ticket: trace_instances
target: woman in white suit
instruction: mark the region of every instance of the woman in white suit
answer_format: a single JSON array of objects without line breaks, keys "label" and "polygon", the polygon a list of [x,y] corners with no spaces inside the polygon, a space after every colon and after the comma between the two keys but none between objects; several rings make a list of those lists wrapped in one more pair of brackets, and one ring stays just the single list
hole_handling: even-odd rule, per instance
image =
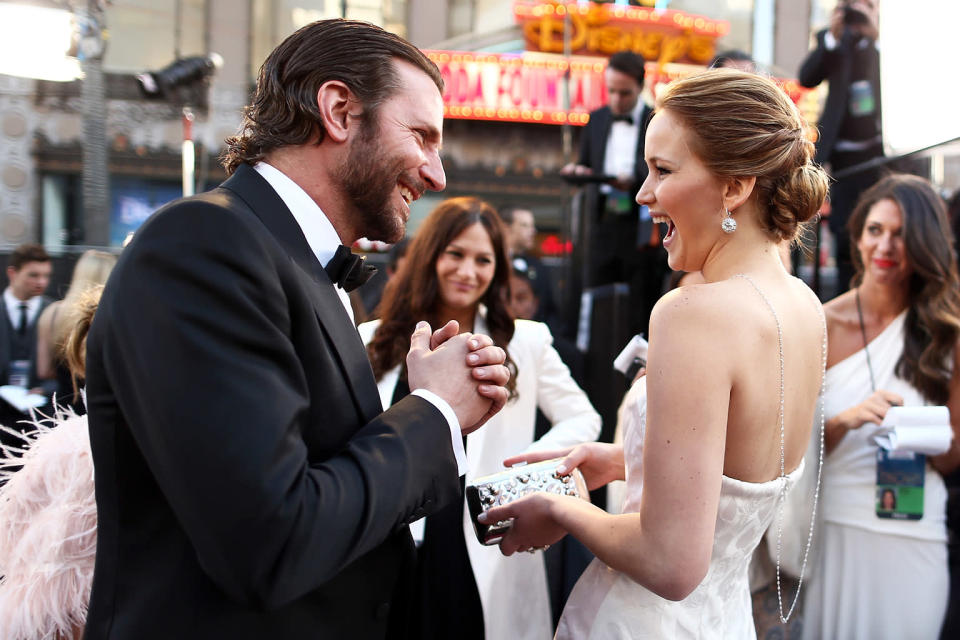
[{"label": "woman in white suit", "polygon": [[[507,406],[483,427],[466,438],[467,484],[477,477],[502,470],[503,460],[522,451],[547,450],[593,440],[599,435],[601,420],[552,346],[552,336],[545,324],[513,319],[507,308],[510,267],[504,244],[502,223],[492,207],[478,198],[452,198],[440,204],[421,225],[408,250],[406,263],[388,284],[378,311],[381,319],[360,325],[385,408],[408,393],[403,363],[412,327],[423,318],[436,328],[456,319],[462,331],[485,332],[506,349],[508,364],[514,373],[508,386],[512,395]],[[405,622],[410,638],[458,638],[540,640],[553,636],[545,569],[542,554],[504,559],[497,548],[479,545],[463,500],[411,527],[420,544],[411,618]],[[548,416],[553,428],[534,443],[534,426],[537,406]]]}]

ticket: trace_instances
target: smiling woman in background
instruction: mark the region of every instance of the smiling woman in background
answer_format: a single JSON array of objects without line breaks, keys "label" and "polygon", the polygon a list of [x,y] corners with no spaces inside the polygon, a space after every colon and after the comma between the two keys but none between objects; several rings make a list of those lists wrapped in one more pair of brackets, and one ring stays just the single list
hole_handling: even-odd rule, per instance
[{"label": "smiling woman in background", "polygon": [[[514,319],[508,310],[510,266],[505,248],[502,222],[490,205],[476,198],[462,197],[442,202],[421,225],[408,250],[406,262],[387,285],[379,311],[381,319],[358,327],[367,345],[384,408],[408,394],[404,361],[415,322],[425,319],[436,328],[456,319],[462,331],[485,332],[507,351],[507,360],[514,373],[508,385],[511,397],[504,409],[482,428],[466,437],[467,481],[501,470],[503,459],[522,452],[567,447],[597,438],[601,420],[552,346],[552,337],[546,324]],[[484,547],[477,541],[462,499],[411,527],[421,541],[412,610],[407,636],[421,640],[439,639],[540,640],[553,635],[543,554],[505,559],[496,547]],[[533,442],[536,408],[540,408],[553,426],[539,441]]]},{"label": "smiling woman in background", "polygon": [[[823,506],[822,551],[812,573],[804,611],[804,637],[857,639],[938,638],[947,602],[948,584],[945,514],[946,492],[942,476],[960,465],[960,374],[955,367],[960,347],[960,287],[948,220],[942,201],[927,181],[914,176],[895,175],[884,178],[863,195],[849,221],[855,287],[825,305],[829,342],[824,398],[826,456],[823,471]],[[877,517],[877,446],[872,438],[891,405],[918,406],[947,404],[955,436],[950,451],[926,459],[923,488],[923,516],[918,521]]]}]

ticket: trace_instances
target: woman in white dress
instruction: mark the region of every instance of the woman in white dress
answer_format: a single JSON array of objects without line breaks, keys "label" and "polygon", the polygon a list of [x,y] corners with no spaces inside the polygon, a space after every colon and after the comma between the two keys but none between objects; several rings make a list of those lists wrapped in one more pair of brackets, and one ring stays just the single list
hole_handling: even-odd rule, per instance
[{"label": "woman in white dress", "polygon": [[[849,222],[856,287],[824,305],[829,333],[828,367],[825,386],[826,444],[822,491],[822,532],[804,607],[804,638],[878,639],[932,639],[938,638],[949,595],[944,475],[960,465],[960,376],[955,365],[960,347],[960,288],[948,219],[941,199],[927,181],[914,176],[894,175],[883,179],[863,195]],[[948,452],[925,459],[921,518],[914,520],[883,517],[883,490],[877,486],[878,447],[873,438],[890,406],[920,406],[929,404],[949,406],[955,437]]]},{"label": "woman in white dress", "polygon": [[625,435],[624,445],[585,444],[569,453],[566,466],[579,465],[591,487],[625,477],[628,489],[623,514],[611,515],[575,497],[536,494],[487,512],[487,521],[515,518],[500,546],[505,554],[553,543],[569,532],[598,556],[571,593],[557,631],[557,638],[754,638],[747,568],[752,552],[774,518],[781,495],[798,474],[814,420],[825,355],[825,329],[819,301],[803,283],[787,274],[779,257],[778,242],[794,238],[800,224],[815,215],[825,198],[828,178],[812,161],[813,149],[797,109],[774,83],[758,76],[731,70],[714,70],[668,84],[647,131],[645,155],[650,172],[636,199],[669,228],[664,240],[671,268],[701,272],[706,282],[670,291],[656,305],[651,320],[646,380],[647,398],[645,421]]},{"label": "woman in white dress", "polygon": [[[388,284],[379,309],[382,319],[358,327],[367,344],[383,405],[388,406],[407,393],[403,362],[415,322],[424,318],[437,327],[456,319],[462,329],[488,333],[505,351],[514,374],[510,382],[511,400],[484,427],[466,437],[467,484],[477,477],[502,470],[503,459],[521,452],[566,447],[596,439],[602,421],[553,348],[551,333],[545,324],[512,318],[508,311],[510,264],[505,250],[502,223],[491,206],[478,198],[452,198],[441,203],[422,223],[408,249],[406,263]],[[497,548],[480,545],[462,501],[410,526],[420,545],[407,636],[421,640],[441,639],[538,640],[550,637],[553,628],[543,554],[516,559],[504,558]],[[534,441],[536,410],[539,406],[553,426],[540,440]]]}]

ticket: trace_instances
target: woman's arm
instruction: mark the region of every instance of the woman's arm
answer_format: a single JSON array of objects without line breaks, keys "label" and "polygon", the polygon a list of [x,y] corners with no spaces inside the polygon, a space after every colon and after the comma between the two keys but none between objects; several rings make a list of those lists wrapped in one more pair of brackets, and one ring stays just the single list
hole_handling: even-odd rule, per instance
[{"label": "woman's arm", "polygon": [[953,359],[953,370],[949,387],[950,391],[947,406],[949,410],[953,435],[953,439],[949,450],[943,454],[930,457],[930,464],[943,475],[949,474],[960,466],[960,369],[960,342],[957,343]]},{"label": "woman's arm", "polygon": [[639,514],[610,515],[576,498],[538,494],[488,512],[489,520],[517,518],[501,544],[505,553],[552,543],[566,530],[586,545],[599,559],[665,598],[682,600],[700,584],[709,567],[722,478],[727,418],[732,379],[733,347],[729,341],[714,339],[723,328],[717,326],[717,309],[709,303],[709,294],[685,292],[684,298],[668,295],[656,306],[651,321],[651,341],[648,364],[648,414],[643,456],[643,495]]},{"label": "woman's arm", "polygon": [[536,359],[536,397],[537,405],[551,422],[552,427],[544,436],[530,446],[528,451],[563,448],[582,443],[596,440],[600,432],[601,419],[584,392],[573,379],[568,368],[552,345],[553,340],[548,327],[543,323],[524,322],[524,333],[528,330]]}]

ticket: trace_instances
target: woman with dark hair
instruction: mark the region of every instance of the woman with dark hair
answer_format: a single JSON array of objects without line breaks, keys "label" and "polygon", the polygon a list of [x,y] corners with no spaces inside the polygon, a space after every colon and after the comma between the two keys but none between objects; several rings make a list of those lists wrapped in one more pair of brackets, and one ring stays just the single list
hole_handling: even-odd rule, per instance
[{"label": "woman with dark hair", "polygon": [[[946,493],[942,476],[960,465],[960,374],[955,367],[960,341],[960,286],[950,230],[943,203],[927,180],[907,175],[892,175],[881,180],[862,196],[848,223],[855,273],[854,288],[825,304],[829,343],[824,399],[826,456],[823,473],[822,548],[809,585],[804,614],[805,638],[937,638],[947,603],[948,582],[945,516]],[[878,446],[872,439],[890,406],[945,405],[949,406],[955,437],[947,453],[926,458],[923,482],[923,515],[918,521],[877,516]]]},{"label": "woman with dark hair", "polygon": [[[406,262],[388,284],[378,311],[381,319],[360,326],[385,408],[408,394],[404,362],[412,329],[418,320],[426,320],[436,327],[455,319],[464,330],[483,331],[507,351],[507,363],[514,373],[508,385],[511,398],[500,413],[466,439],[467,485],[474,478],[499,471],[505,458],[521,452],[570,446],[597,438],[601,420],[552,346],[550,330],[542,323],[513,319],[508,309],[510,266],[506,253],[502,223],[492,207],[480,199],[463,197],[445,200],[424,220],[408,249]],[[543,555],[505,560],[496,547],[484,547],[478,542],[462,500],[412,526],[415,538],[421,541],[408,637],[423,639],[472,638],[537,640],[551,636],[552,628]],[[538,406],[554,425],[541,439],[534,443],[535,416]]]}]

